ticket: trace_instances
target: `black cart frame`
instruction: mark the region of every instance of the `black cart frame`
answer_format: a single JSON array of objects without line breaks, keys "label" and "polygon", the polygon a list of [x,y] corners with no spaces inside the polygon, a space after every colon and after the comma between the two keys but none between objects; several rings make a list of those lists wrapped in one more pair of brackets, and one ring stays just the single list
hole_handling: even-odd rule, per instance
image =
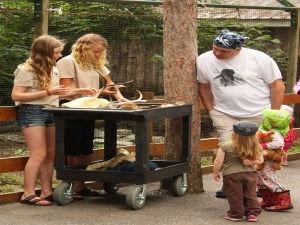
[{"label": "black cart frame", "polygon": [[[109,109],[92,109],[58,108],[44,108],[43,110],[54,114],[56,127],[56,157],[55,166],[57,179],[67,181],[77,180],[84,181],[101,181],[105,183],[126,183],[139,185],[154,182],[184,174],[189,172],[189,168],[191,145],[191,135],[192,105],[180,105],[182,106],[160,107],[158,106],[145,109],[133,110]],[[117,121],[135,121],[136,169],[132,172],[110,171],[90,171],[70,166],[65,166],[64,143],[64,127],[66,119],[100,120],[104,120],[104,160],[108,160],[116,155],[117,143]],[[182,138],[181,159],[178,161],[154,160],[149,160],[150,144],[150,121],[161,120],[169,118],[178,118],[182,118]],[[157,169],[153,171],[149,171],[149,162],[155,162],[157,165]]]}]

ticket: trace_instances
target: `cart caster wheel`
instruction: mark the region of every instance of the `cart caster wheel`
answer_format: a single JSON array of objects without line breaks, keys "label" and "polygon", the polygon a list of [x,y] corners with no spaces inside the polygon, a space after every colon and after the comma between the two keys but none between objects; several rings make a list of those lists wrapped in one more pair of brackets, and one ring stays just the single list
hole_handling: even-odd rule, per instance
[{"label": "cart caster wheel", "polygon": [[187,183],[184,178],[183,176],[178,176],[174,178],[173,179],[171,184],[171,188],[173,195],[179,197],[185,195],[187,191]]},{"label": "cart caster wheel", "polygon": [[110,194],[114,194],[118,191],[119,187],[119,184],[115,183],[103,183],[103,188],[106,193]]},{"label": "cart caster wheel", "polygon": [[66,205],[71,203],[73,199],[72,198],[73,189],[72,188],[70,183],[66,183],[64,182],[62,183],[57,185],[53,193],[53,197],[55,202],[60,205]]},{"label": "cart caster wheel", "polygon": [[143,192],[143,187],[131,187],[129,191],[126,196],[126,203],[130,210],[131,209],[136,209],[134,210],[140,209],[144,206],[146,199],[146,195],[144,191]]}]

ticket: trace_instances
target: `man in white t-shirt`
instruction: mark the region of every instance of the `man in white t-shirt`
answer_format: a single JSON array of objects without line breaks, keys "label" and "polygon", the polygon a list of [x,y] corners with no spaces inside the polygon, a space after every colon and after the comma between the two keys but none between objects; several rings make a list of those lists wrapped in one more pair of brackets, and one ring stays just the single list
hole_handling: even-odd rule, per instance
[{"label": "man in white t-shirt", "polygon": [[[247,48],[242,48],[242,44],[248,38],[227,30],[223,30],[219,36],[214,41],[212,50],[202,54],[198,57],[196,62],[197,68],[197,80],[199,84],[199,91],[201,99],[205,108],[209,114],[218,133],[220,142],[229,141],[231,137],[233,124],[238,121],[246,120],[259,124],[263,121],[262,110],[265,108],[280,109],[283,100],[285,88],[282,79],[281,73],[275,61],[269,56],[263,52]],[[216,193],[216,197],[227,197],[221,190]]]}]

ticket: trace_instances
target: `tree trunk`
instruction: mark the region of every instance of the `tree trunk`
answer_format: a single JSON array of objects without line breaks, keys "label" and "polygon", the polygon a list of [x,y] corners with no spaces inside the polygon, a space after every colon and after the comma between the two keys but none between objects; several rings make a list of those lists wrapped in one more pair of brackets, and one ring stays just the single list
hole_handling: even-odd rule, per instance
[{"label": "tree trunk", "polygon": [[[201,166],[201,156],[199,151],[200,129],[200,110],[199,105],[200,99],[198,91],[198,86],[196,78],[196,67],[195,63],[197,55],[197,0],[163,0],[164,18],[164,76],[165,98],[166,102],[183,102],[187,104],[193,104],[191,140],[191,155],[190,172],[188,175],[188,187],[190,193],[196,193],[203,192],[203,186]],[[180,159],[181,135],[181,129],[182,125],[180,119],[171,119],[166,122],[166,136],[165,147],[166,151],[165,156],[166,159]]]}]

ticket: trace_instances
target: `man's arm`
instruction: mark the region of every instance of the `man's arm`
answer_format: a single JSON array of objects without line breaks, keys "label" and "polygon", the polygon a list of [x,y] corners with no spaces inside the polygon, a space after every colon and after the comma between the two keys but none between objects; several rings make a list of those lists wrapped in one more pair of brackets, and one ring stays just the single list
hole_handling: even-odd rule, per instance
[{"label": "man's arm", "polygon": [[214,105],[214,98],[211,90],[211,86],[208,82],[208,84],[203,83],[199,83],[199,92],[201,99],[202,102],[204,106],[207,111],[208,112],[212,110]]},{"label": "man's arm", "polygon": [[281,105],[283,101],[284,96],[285,88],[283,81],[281,79],[277,79],[279,80],[276,80],[270,84],[269,84],[271,96],[271,108],[274,109],[280,109]]}]

